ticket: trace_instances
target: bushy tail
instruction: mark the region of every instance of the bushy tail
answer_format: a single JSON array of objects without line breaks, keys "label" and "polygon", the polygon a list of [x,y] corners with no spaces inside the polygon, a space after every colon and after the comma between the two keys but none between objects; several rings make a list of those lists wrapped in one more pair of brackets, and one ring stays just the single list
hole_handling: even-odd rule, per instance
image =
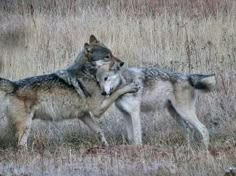
[{"label": "bushy tail", "polygon": [[3,91],[7,93],[10,93],[14,91],[15,86],[13,82],[9,80],[2,78],[0,78],[0,91]]},{"label": "bushy tail", "polygon": [[201,90],[205,92],[209,92],[213,90],[214,90],[216,83],[215,74],[204,75],[200,74],[191,74],[193,75],[188,75],[188,80],[191,86],[192,86],[197,89]]}]

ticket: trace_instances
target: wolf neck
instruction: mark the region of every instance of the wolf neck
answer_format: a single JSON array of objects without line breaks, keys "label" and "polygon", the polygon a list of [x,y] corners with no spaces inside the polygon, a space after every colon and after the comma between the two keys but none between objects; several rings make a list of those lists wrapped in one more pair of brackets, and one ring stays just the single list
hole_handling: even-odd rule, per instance
[{"label": "wolf neck", "polygon": [[77,78],[81,78],[85,77],[88,78],[95,79],[96,69],[92,64],[92,63],[88,61],[87,56],[86,58],[85,54],[83,50],[76,58],[73,64],[67,68],[67,71],[71,73],[71,74],[76,76]]},{"label": "wolf neck", "polygon": [[128,68],[121,70],[119,74],[120,74],[120,76],[122,84],[125,84],[130,83],[137,80],[143,80],[144,78],[144,73],[143,75],[142,70],[141,68],[131,67],[132,68]]},{"label": "wolf neck", "polygon": [[75,59],[73,65],[80,64],[82,65],[84,63],[88,60],[85,55],[84,51],[85,50],[81,51]]}]

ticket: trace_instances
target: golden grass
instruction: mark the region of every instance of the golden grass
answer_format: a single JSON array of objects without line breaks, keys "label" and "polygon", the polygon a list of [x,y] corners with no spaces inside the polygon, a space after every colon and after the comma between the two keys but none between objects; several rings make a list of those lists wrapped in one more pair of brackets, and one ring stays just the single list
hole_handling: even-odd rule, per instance
[{"label": "golden grass", "polygon": [[[123,175],[128,172],[132,175],[155,175],[161,173],[155,163],[167,168],[166,175],[222,175],[225,167],[235,164],[236,123],[235,119],[236,109],[235,103],[236,95],[236,9],[236,4],[232,1],[218,1],[208,0],[209,4],[202,4],[202,0],[185,2],[184,0],[177,6],[169,1],[153,1],[149,0],[129,1],[122,0],[118,1],[87,1],[77,0],[72,8],[67,7],[66,1],[57,1],[56,6],[40,9],[35,0],[33,17],[22,7],[18,12],[0,11],[0,66],[2,70],[0,76],[15,80],[29,76],[50,73],[58,69],[64,68],[71,64],[74,58],[82,48],[83,44],[87,41],[90,34],[94,34],[102,41],[111,48],[114,54],[131,66],[147,66],[154,65],[175,71],[198,73],[216,73],[217,81],[217,91],[206,95],[200,95],[197,104],[197,113],[200,119],[209,129],[211,136],[212,155],[206,159],[203,153],[194,151],[188,153],[183,137],[174,120],[169,123],[170,117],[161,111],[157,114],[142,114],[144,138],[145,143],[165,151],[169,157],[158,157],[150,159],[148,155],[152,150],[142,150],[131,155],[122,154],[120,159],[116,153],[101,155],[101,151],[92,156],[88,155],[83,159],[81,150],[95,145],[98,141],[94,140],[94,136],[88,132],[84,126],[76,121],[53,124],[38,121],[34,122],[30,143],[33,151],[25,158],[19,157],[21,161],[15,160],[11,156],[14,152],[8,149],[1,151],[4,157],[0,157],[0,172],[18,175],[23,174],[33,175],[34,170],[37,175],[46,175],[41,170],[33,169],[41,164],[50,175],[70,175],[70,171],[77,168],[79,172],[71,171],[71,175],[80,173],[82,175]],[[100,122],[111,144],[126,144],[124,123],[119,113],[111,108]],[[6,119],[1,119],[1,135],[0,144],[7,143],[8,133],[6,129]],[[176,169],[173,173],[169,171],[172,166]],[[147,168],[155,170],[146,174]],[[46,157],[41,153],[41,149],[47,153]],[[25,166],[31,163],[28,168]],[[65,162],[70,164],[65,166]]]}]

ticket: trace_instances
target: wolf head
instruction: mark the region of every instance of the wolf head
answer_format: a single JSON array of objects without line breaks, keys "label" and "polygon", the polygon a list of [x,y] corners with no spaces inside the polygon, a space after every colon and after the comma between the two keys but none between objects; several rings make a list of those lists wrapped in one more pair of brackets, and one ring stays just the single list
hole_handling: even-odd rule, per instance
[{"label": "wolf head", "polygon": [[106,96],[110,95],[115,91],[118,89],[122,82],[121,75],[120,76],[119,71],[111,70],[112,71],[107,71],[107,68],[103,68],[107,66],[100,66],[102,67],[98,69],[96,76],[96,78],[100,87],[102,91],[102,95]]},{"label": "wolf head", "polygon": [[124,62],[123,62],[112,54],[111,50],[102,43],[99,41],[97,39],[94,35],[91,35],[89,39],[89,43],[85,43],[84,46],[84,54],[86,58],[89,62],[93,62],[98,67],[105,64],[108,64],[110,69],[118,68],[118,69],[123,66]]}]

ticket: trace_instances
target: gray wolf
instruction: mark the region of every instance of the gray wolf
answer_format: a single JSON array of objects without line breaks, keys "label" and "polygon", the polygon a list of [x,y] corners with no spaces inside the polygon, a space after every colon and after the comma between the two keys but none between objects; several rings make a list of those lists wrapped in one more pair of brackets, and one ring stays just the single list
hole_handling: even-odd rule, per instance
[{"label": "gray wolf", "polygon": [[141,87],[138,92],[134,93],[125,94],[116,100],[115,103],[116,107],[122,112],[126,120],[128,139],[136,144],[142,144],[142,137],[140,117],[140,112],[155,111],[159,108],[166,108],[169,112],[186,131],[189,140],[190,130],[193,128],[197,130],[201,135],[205,146],[208,150],[209,138],[209,134],[207,129],[199,120],[196,114],[195,104],[196,94],[196,90],[207,92],[211,91],[214,89],[216,82],[214,74],[207,75],[193,74],[184,74],[165,71],[158,68],[131,68],[123,69],[120,71],[108,71],[104,64],[97,72],[96,77],[102,90],[102,94],[108,96],[110,95],[121,86],[133,81],[137,82]]},{"label": "gray wolf", "polygon": [[55,73],[22,79],[17,81],[11,81],[0,77],[0,90],[1,102],[4,106],[4,112],[6,115],[11,126],[15,133],[17,141],[17,146],[21,148],[27,148],[27,140],[31,128],[32,120],[36,119],[57,121],[75,118],[82,120],[92,131],[99,135],[104,145],[108,145],[104,135],[98,124],[94,121],[92,117],[100,117],[117,98],[125,93],[137,91],[137,84],[130,84],[119,89],[110,97],[105,98],[101,95],[101,91],[95,78],[96,71],[94,67],[97,61],[102,60],[112,66],[121,64],[119,60],[112,55],[111,51],[100,42],[95,45],[92,42],[95,37],[91,35],[90,40],[90,44],[86,43],[83,51],[79,55],[74,64],[66,69],[69,74],[76,78],[78,84],[84,97],[79,96],[73,86],[68,84]]},{"label": "gray wolf", "polygon": [[[95,36],[91,35],[89,39],[89,44],[87,43],[84,44],[84,49],[76,58],[73,64],[66,69],[64,70],[60,70],[56,72],[56,75],[62,79],[68,84],[73,86],[84,101],[86,101],[86,97],[90,95],[89,94],[86,89],[83,83],[83,79],[80,79],[81,77],[85,77],[85,76],[90,78],[96,80],[95,76],[96,74],[96,69],[100,66],[104,65],[108,66],[108,69],[117,70],[118,70],[123,66],[124,62],[123,62],[113,55],[110,49],[106,47],[103,43],[99,42]],[[78,81],[79,78],[79,82]]]}]

